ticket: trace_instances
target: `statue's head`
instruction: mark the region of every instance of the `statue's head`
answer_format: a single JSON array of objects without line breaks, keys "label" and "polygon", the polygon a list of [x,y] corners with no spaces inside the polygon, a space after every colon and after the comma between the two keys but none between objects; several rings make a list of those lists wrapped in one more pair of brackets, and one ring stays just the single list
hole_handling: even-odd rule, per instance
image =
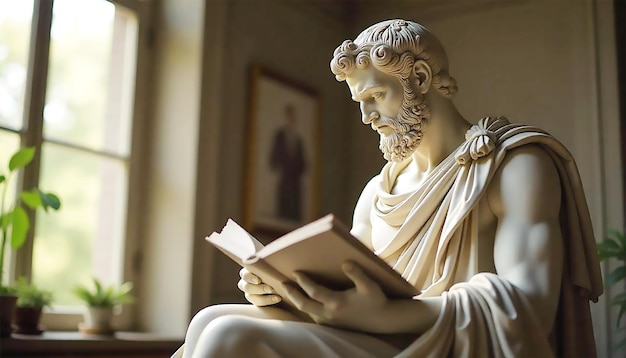
[{"label": "statue's head", "polygon": [[[436,38],[424,27],[414,22],[403,20],[387,20],[371,26],[359,34],[355,40],[345,40],[335,51],[330,64],[331,70],[338,81],[347,81],[352,90],[350,76],[356,77],[358,72],[375,70],[398,79],[404,93],[403,101],[394,119],[384,118],[378,111],[365,113],[362,107],[364,122],[369,124],[365,118],[374,118],[370,121],[374,127],[376,120],[393,122],[394,134],[381,136],[380,146],[387,160],[400,161],[406,159],[417,147],[422,137],[422,126],[430,116],[430,109],[424,98],[424,94],[432,89],[445,98],[451,98],[457,90],[456,81],[448,74],[448,61],[444,49]],[[426,78],[428,89],[419,89],[424,78]]]},{"label": "statue's head", "polygon": [[423,26],[411,21],[397,19],[384,21],[371,26],[359,34],[354,41],[346,40],[335,50],[331,64],[331,70],[338,81],[342,81],[356,68],[364,68],[371,65],[380,71],[397,77],[402,81],[409,80],[413,65],[418,60],[424,60],[430,67],[433,76],[432,85],[439,93],[445,97],[451,98],[457,90],[456,81],[448,74],[448,61],[447,56],[440,42]]}]

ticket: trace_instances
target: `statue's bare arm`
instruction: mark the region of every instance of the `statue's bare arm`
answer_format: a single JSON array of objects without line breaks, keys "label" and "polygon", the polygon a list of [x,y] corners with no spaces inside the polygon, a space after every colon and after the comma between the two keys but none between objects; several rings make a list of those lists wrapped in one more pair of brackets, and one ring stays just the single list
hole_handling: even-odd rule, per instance
[{"label": "statue's bare arm", "polygon": [[371,228],[370,215],[374,198],[379,180],[379,176],[374,176],[367,184],[363,190],[356,204],[353,216],[353,221],[351,230],[351,234],[357,238],[373,251],[371,236]]},{"label": "statue's bare arm", "polygon": [[[535,146],[525,146],[511,152],[496,174],[487,193],[488,202],[498,222],[494,251],[494,259],[498,275],[514,284],[525,295],[537,314],[551,319],[542,319],[546,333],[550,330],[557,306],[560,283],[562,259],[561,236],[559,225],[560,187],[558,175],[551,160],[545,152]],[[344,291],[333,291],[317,284],[302,274],[295,277],[309,297],[294,289],[288,290],[291,298],[302,310],[311,314],[317,322],[375,333],[424,332],[434,324],[441,308],[441,297],[415,300],[391,300],[386,298],[376,283],[370,280],[357,266],[347,265],[345,272],[355,283],[355,288]],[[354,217],[359,220],[358,209]]]},{"label": "statue's bare arm", "polygon": [[561,199],[561,188],[559,176],[549,155],[538,146],[528,145],[514,150],[509,154],[494,178],[487,194],[489,206],[498,219],[498,224],[494,249],[494,262],[498,275],[505,278],[524,293],[540,320],[546,334],[551,330],[558,304],[562,273],[563,252],[559,218]]}]

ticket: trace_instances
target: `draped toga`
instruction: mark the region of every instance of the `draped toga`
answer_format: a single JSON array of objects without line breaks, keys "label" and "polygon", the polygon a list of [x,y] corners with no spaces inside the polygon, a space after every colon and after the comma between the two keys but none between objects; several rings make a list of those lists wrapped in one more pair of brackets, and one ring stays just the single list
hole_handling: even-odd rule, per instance
[{"label": "draped toga", "polygon": [[[503,117],[481,119],[467,132],[465,142],[438,165],[416,191],[396,195],[390,194],[396,178],[407,163],[389,163],[383,168],[371,215],[372,225],[389,225],[396,234],[375,252],[414,285],[422,290],[421,297],[443,296],[443,306],[435,325],[404,350],[399,356],[550,356],[596,356],[588,300],[596,301],[603,289],[592,226],[578,171],[572,156],[560,142],[539,128],[511,123]],[[528,144],[537,144],[550,155],[559,173],[562,189],[562,201],[560,217],[564,253],[559,308],[553,330],[549,337],[544,337],[536,316],[521,292],[494,272],[478,272],[476,247],[479,243],[476,208],[498,168],[510,150]]]}]

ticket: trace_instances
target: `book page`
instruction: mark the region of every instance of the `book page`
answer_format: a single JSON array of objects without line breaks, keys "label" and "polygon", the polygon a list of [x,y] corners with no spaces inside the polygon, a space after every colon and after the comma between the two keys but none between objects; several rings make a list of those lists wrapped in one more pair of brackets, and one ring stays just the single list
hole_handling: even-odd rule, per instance
[{"label": "book page", "polygon": [[237,256],[239,262],[254,256],[258,250],[259,250],[265,246],[254,238],[244,229],[231,219],[229,219],[226,225],[220,233],[215,232],[205,239],[230,256]]}]

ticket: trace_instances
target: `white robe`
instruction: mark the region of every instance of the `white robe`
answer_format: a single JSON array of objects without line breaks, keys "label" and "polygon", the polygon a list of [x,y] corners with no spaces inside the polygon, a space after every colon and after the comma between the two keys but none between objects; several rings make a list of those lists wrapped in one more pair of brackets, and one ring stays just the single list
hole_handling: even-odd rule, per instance
[{"label": "white robe", "polygon": [[[578,172],[573,159],[564,146],[551,136],[536,127],[511,124],[504,118],[487,118],[481,120],[467,132],[465,142],[438,166],[416,191],[399,195],[389,194],[397,176],[408,163],[388,163],[383,169],[371,217],[373,225],[388,225],[397,232],[384,246],[376,249],[376,254],[384,259],[410,282],[422,290],[421,296],[443,296],[444,303],[436,324],[402,352],[400,356],[545,356],[549,355],[586,356],[596,355],[589,309],[589,300],[595,301],[602,292],[601,275],[591,223]],[[480,273],[476,247],[480,243],[476,227],[477,218],[474,211],[508,150],[532,143],[538,144],[549,153],[557,168],[561,179],[563,200],[561,211],[561,227],[564,240],[564,262],[559,309],[551,337],[543,337],[537,333],[542,331],[532,310],[525,298],[514,286],[494,273]]]}]

